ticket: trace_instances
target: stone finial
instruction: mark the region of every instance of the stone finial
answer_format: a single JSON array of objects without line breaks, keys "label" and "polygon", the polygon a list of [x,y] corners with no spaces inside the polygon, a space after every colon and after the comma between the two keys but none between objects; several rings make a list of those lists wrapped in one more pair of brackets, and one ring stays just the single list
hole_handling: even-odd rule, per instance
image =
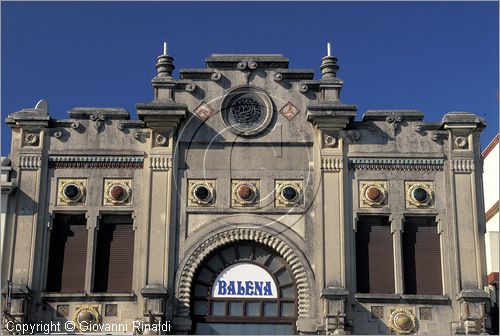
[{"label": "stone finial", "polygon": [[337,62],[337,58],[336,58],[332,56],[326,56],[322,58],[322,63],[320,67],[322,74],[322,79],[331,79],[336,77],[336,74],[339,69],[339,67],[336,62]]},{"label": "stone finial", "polygon": [[168,79],[172,79],[172,73],[175,68],[173,64],[173,57],[169,56],[167,53],[167,44],[168,43],[164,42],[164,45],[163,54],[159,56],[158,55],[156,67],[158,74],[159,77],[163,77]]}]

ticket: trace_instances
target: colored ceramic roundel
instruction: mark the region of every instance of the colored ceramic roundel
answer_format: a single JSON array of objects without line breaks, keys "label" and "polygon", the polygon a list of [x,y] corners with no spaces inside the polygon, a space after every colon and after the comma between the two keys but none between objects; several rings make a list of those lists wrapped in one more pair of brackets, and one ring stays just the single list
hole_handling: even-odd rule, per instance
[{"label": "colored ceramic roundel", "polygon": [[378,201],[381,199],[382,195],[382,193],[380,189],[374,186],[370,186],[366,191],[365,194],[366,198],[370,200],[371,201]]},{"label": "colored ceramic roundel", "polygon": [[281,190],[282,197],[288,201],[292,201],[296,199],[298,195],[298,193],[296,189],[294,187],[290,186],[286,186]]},{"label": "colored ceramic roundel", "polygon": [[64,196],[71,200],[73,200],[77,199],[80,195],[80,189],[77,185],[73,184],[69,184],[64,187],[63,192]]},{"label": "colored ceramic roundel", "polygon": [[242,200],[249,201],[253,198],[254,194],[254,193],[251,187],[245,184],[238,187],[237,192],[238,197],[242,199]]},{"label": "colored ceramic roundel", "polygon": [[404,330],[406,330],[410,329],[412,325],[412,321],[410,317],[406,314],[402,313],[398,313],[394,318],[394,324],[398,327]]},{"label": "colored ceramic roundel", "polygon": [[202,201],[206,201],[210,196],[210,191],[207,187],[203,185],[200,185],[196,187],[194,191],[194,196],[198,199]]},{"label": "colored ceramic roundel", "polygon": [[393,311],[390,318],[391,322],[391,329],[398,334],[407,334],[411,333],[415,330],[416,326],[416,319],[414,315],[410,312],[405,310],[399,309],[395,309],[397,310]]},{"label": "colored ceramic roundel", "polygon": [[412,192],[412,197],[419,202],[424,202],[426,201],[428,197],[428,193],[425,189],[421,187],[416,187]]},{"label": "colored ceramic roundel", "polygon": [[123,186],[116,184],[117,185],[113,185],[109,190],[109,194],[113,199],[117,200],[121,200],[126,197],[127,193],[127,192]]},{"label": "colored ceramic roundel", "polygon": [[87,310],[82,310],[78,315],[77,317],[77,321],[80,323],[85,322],[89,324],[92,324],[96,322],[96,319],[94,315],[91,311]]}]

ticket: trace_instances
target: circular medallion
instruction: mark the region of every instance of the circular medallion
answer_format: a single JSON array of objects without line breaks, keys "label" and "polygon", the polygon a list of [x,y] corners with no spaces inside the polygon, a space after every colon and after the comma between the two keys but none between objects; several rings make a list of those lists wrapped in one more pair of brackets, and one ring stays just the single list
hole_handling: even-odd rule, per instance
[{"label": "circular medallion", "polygon": [[253,183],[245,182],[241,182],[233,186],[233,200],[238,203],[242,205],[249,205],[255,202],[256,198],[257,200],[258,191],[256,187]]},{"label": "circular medallion", "polygon": [[300,198],[302,191],[301,187],[297,183],[291,182],[285,182],[278,187],[277,197],[280,202],[285,205],[292,206],[296,205]]},{"label": "circular medallion", "polygon": [[246,86],[238,88],[227,94],[223,100],[221,109],[223,119],[230,131],[236,134],[244,136],[256,135],[266,129],[272,119],[273,105],[268,95],[261,90],[250,86]]},{"label": "circular medallion", "polygon": [[422,207],[430,205],[433,199],[433,195],[432,190],[427,184],[416,184],[411,186],[408,190],[407,195],[408,201],[412,204],[418,207]]},{"label": "circular medallion", "polygon": [[282,197],[289,201],[292,201],[296,199],[298,195],[298,193],[296,189],[294,187],[290,186],[286,186],[282,189],[281,193]]},{"label": "circular medallion", "polygon": [[212,201],[213,197],[214,190],[209,184],[203,183],[199,183],[195,185],[194,185],[191,190],[192,196],[192,200],[196,203],[204,205],[208,204]]},{"label": "circular medallion", "polygon": [[371,186],[366,190],[365,195],[369,200],[377,202],[382,196],[382,194],[381,190],[376,187],[372,186]]},{"label": "circular medallion", "polygon": [[65,186],[63,190],[64,196],[72,200],[76,199],[79,195],[80,193],[80,189],[74,184],[69,184]]},{"label": "circular medallion", "polygon": [[124,188],[120,185],[114,185],[110,188],[109,195],[113,198],[119,200],[123,198],[126,194],[126,192]]},{"label": "circular medallion", "polygon": [[410,310],[399,309],[395,309],[392,313],[390,317],[391,329],[398,334],[408,334],[413,332],[416,326],[416,318]]},{"label": "circular medallion", "polygon": [[85,331],[86,328],[88,331],[91,325],[100,323],[100,315],[98,311],[94,307],[88,306],[82,306],[77,309],[73,315],[72,320],[76,329],[80,330]]},{"label": "circular medallion", "polygon": [[61,184],[60,188],[59,195],[60,200],[66,203],[76,203],[82,200],[82,199],[85,194],[85,187],[81,182],[77,181],[68,181]]},{"label": "circular medallion", "polygon": [[238,197],[242,199],[247,201],[251,199],[253,196],[253,192],[251,188],[247,185],[243,185],[239,187],[237,191],[238,195]]},{"label": "circular medallion", "polygon": [[361,197],[364,203],[373,206],[379,206],[383,205],[385,200],[387,196],[387,192],[383,184],[377,183],[371,183],[364,185],[361,191]]},{"label": "circular medallion", "polygon": [[107,184],[105,194],[107,201],[113,204],[120,204],[124,203],[129,200],[131,191],[130,186],[126,182],[122,181],[114,181]]},{"label": "circular medallion", "polygon": [[416,188],[415,188],[412,193],[412,197],[419,202],[423,202],[427,199],[428,195],[427,191],[424,189],[420,187]]}]

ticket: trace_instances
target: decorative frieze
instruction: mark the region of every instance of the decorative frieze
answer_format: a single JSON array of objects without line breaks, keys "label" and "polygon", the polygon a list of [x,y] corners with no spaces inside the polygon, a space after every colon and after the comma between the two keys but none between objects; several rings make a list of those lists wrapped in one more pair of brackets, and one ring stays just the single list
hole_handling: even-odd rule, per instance
[{"label": "decorative frieze", "polygon": [[356,170],[390,170],[413,171],[439,171],[443,170],[444,160],[442,159],[375,159],[361,158],[359,159],[349,159],[349,169]]},{"label": "decorative frieze", "polygon": [[75,156],[70,155],[66,156],[49,156],[49,168],[130,168],[132,169],[143,168],[144,157],[140,156]]},{"label": "decorative frieze", "polygon": [[153,170],[169,170],[171,167],[171,157],[167,156],[151,156],[150,159],[150,168]]},{"label": "decorative frieze", "polygon": [[41,168],[41,163],[42,159],[40,155],[21,155],[19,161],[19,165],[21,169],[28,170],[36,170],[40,168]]},{"label": "decorative frieze", "polygon": [[321,169],[325,171],[339,171],[343,169],[343,159],[340,157],[329,157],[323,156],[321,159]]},{"label": "decorative frieze", "polygon": [[474,160],[470,159],[453,159],[451,160],[452,164],[452,168],[450,169],[456,173],[470,173],[475,170],[475,165]]}]

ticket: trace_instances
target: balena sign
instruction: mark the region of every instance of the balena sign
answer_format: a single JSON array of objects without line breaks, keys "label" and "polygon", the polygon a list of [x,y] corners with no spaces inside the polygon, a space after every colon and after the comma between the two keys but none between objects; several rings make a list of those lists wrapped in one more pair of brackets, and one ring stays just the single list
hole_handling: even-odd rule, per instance
[{"label": "balena sign", "polygon": [[277,287],[273,278],[266,270],[259,266],[248,263],[239,263],[229,267],[222,271],[216,279],[212,291],[212,297],[225,298],[277,298]]}]

